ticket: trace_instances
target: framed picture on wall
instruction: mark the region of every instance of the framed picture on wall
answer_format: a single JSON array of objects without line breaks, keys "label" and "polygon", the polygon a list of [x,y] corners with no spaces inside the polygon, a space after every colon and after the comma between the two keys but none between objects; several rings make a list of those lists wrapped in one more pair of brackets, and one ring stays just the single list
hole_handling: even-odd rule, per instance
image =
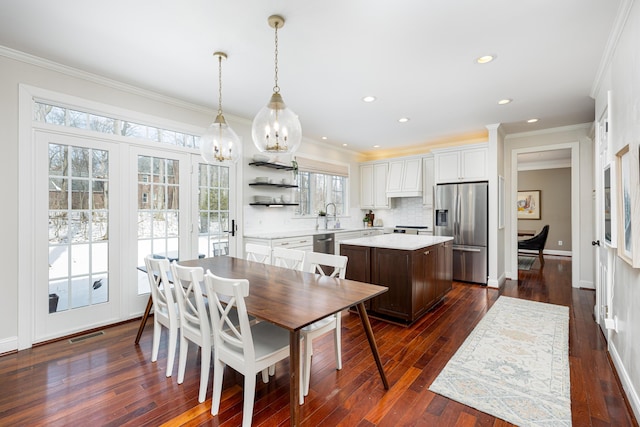
[{"label": "framed picture on wall", "polygon": [[640,268],[640,239],[633,235],[640,232],[640,213],[638,204],[638,200],[640,193],[640,169],[638,147],[634,150],[630,149],[630,145],[627,145],[616,153],[617,184],[617,222],[618,232],[617,236],[618,244],[618,256],[635,268]]},{"label": "framed picture on wall", "polygon": [[612,192],[612,165],[607,165],[604,170],[603,177],[603,211],[604,233],[605,244],[611,247],[616,247],[616,219],[615,214],[616,210],[615,203],[615,192]]},{"label": "framed picture on wall", "polygon": [[529,190],[527,191],[518,191],[517,196],[517,219],[532,219],[537,220],[541,219],[540,190]]}]

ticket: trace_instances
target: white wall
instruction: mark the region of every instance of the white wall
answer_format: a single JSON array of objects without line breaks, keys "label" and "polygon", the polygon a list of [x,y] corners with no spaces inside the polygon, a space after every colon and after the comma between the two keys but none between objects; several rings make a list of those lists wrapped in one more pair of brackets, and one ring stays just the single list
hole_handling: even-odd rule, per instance
[{"label": "white wall", "polygon": [[[615,153],[627,144],[631,144],[631,150],[636,153],[636,163],[640,136],[640,3],[631,1],[624,4],[631,7],[629,15],[602,80],[597,83],[598,90],[596,98],[596,118],[600,117],[607,107],[607,92],[611,91],[612,103],[609,107],[610,119],[610,153]],[[637,419],[640,418],[640,269],[634,269],[620,258],[614,257],[613,299],[610,309],[611,316],[618,317],[618,332],[610,332],[609,348],[615,365]],[[634,229],[633,239],[640,239],[640,230]]]}]

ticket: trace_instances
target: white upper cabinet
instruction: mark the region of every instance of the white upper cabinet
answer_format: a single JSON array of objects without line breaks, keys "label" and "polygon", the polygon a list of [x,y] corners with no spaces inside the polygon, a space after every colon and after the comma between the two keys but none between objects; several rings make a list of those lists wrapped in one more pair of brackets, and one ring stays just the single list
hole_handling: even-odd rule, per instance
[{"label": "white upper cabinet", "polygon": [[434,157],[430,155],[422,159],[423,165],[422,177],[423,181],[423,206],[429,208],[433,208],[433,201],[435,180],[434,169]]},{"label": "white upper cabinet", "polygon": [[388,197],[423,197],[422,189],[423,185],[422,178],[422,158],[409,158],[394,160],[389,162],[389,170],[386,191]]},{"label": "white upper cabinet", "polygon": [[389,208],[390,204],[386,194],[386,188],[389,162],[375,162],[377,163],[362,164],[360,167],[360,209],[372,209]]},{"label": "white upper cabinet", "polygon": [[470,146],[449,149],[433,150],[434,155],[435,183],[445,183],[471,181],[483,181],[488,179],[488,148],[486,144],[475,144]]}]

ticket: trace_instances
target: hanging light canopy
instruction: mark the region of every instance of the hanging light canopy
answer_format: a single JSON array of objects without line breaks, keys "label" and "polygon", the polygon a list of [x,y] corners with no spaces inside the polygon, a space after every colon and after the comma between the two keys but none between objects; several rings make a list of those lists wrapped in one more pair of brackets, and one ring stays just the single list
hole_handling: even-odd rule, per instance
[{"label": "hanging light canopy", "polygon": [[219,85],[218,98],[218,108],[217,115],[214,121],[200,138],[200,144],[201,154],[204,160],[208,163],[212,163],[228,161],[237,162],[241,155],[241,146],[240,139],[230,126],[227,124],[222,111],[222,59],[226,59],[227,55],[222,52],[215,52],[213,55],[218,58],[218,81]]},{"label": "hanging light canopy", "polygon": [[278,29],[282,27],[285,21],[281,16],[273,15],[268,18],[268,22],[271,27],[275,29],[275,84],[273,88],[273,93],[267,105],[260,110],[253,120],[252,129],[252,138],[255,145],[262,152],[279,153],[294,153],[298,148],[302,138],[302,134],[301,125],[297,115],[291,109],[286,106],[280,93],[280,88],[278,85]]}]

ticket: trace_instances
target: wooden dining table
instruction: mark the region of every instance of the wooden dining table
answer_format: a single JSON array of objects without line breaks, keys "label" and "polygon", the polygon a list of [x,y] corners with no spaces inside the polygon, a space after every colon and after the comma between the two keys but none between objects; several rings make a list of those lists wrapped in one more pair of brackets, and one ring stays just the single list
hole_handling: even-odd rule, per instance
[{"label": "wooden dining table", "polygon": [[302,328],[330,315],[355,306],[358,312],[384,387],[388,391],[389,386],[364,304],[368,300],[387,291],[386,287],[346,279],[332,278],[315,274],[268,265],[227,256],[180,261],[179,265],[200,267],[222,277],[241,279],[247,279],[250,284],[249,296],[245,300],[247,311],[251,315],[279,326],[289,331],[290,335],[290,425],[295,426],[300,425],[299,397],[300,377],[300,332]]}]

